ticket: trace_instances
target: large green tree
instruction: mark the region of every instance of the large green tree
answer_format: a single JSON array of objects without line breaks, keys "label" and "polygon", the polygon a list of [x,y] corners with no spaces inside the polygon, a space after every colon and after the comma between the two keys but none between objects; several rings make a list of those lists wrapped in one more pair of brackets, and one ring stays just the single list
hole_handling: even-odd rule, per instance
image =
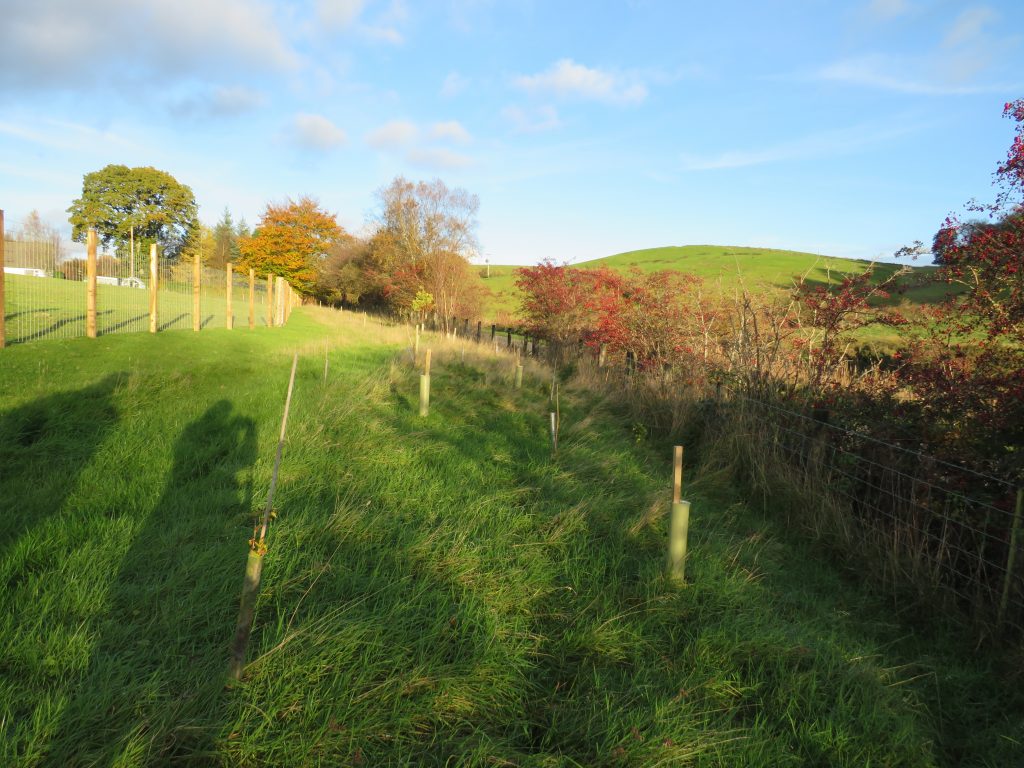
[{"label": "large green tree", "polygon": [[192,190],[167,173],[151,167],[130,168],[123,165],[110,165],[83,176],[82,194],[68,209],[73,241],[84,243],[88,228],[95,227],[104,247],[114,246],[119,253],[127,254],[131,240],[145,248],[152,243],[160,245],[169,257],[177,257],[189,242],[198,224],[196,203]]}]

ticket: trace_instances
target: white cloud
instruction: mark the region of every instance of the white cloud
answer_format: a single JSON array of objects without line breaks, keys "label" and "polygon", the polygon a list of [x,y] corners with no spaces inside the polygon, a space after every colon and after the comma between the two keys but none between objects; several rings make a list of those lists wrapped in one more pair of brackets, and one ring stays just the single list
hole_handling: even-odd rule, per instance
[{"label": "white cloud", "polygon": [[731,150],[719,153],[702,155],[684,153],[680,155],[683,170],[692,171],[720,170],[843,155],[905,136],[917,131],[919,127],[908,125],[890,125],[878,126],[863,125],[808,135],[786,142],[754,149]]},{"label": "white cloud", "polygon": [[366,137],[366,143],[373,148],[383,150],[389,150],[401,148],[415,141],[419,133],[417,126],[411,122],[403,120],[392,120],[373,130]]},{"label": "white cloud", "polygon": [[300,113],[295,116],[292,127],[292,137],[295,143],[302,148],[312,150],[324,152],[335,149],[345,144],[347,140],[345,132],[324,116],[314,114]]},{"label": "white cloud", "polygon": [[354,24],[366,6],[366,0],[316,0],[316,11],[318,19],[327,26],[338,28],[346,28]]},{"label": "white cloud", "polygon": [[470,133],[457,121],[438,122],[431,127],[429,134],[429,138],[435,140],[445,140],[463,144],[469,143],[472,139]]},{"label": "white cloud", "polygon": [[442,148],[418,148],[410,151],[407,155],[407,161],[414,165],[432,170],[459,170],[472,165],[472,159],[467,156]]},{"label": "white cloud", "polygon": [[112,81],[164,81],[195,72],[206,74],[214,66],[220,69],[291,71],[302,65],[302,58],[287,39],[286,25],[267,0],[179,0],[173,4],[161,0],[50,0],[46,2],[5,3],[4,11],[4,44],[0,48],[0,89],[35,90],[42,88],[78,89]]},{"label": "white cloud", "polygon": [[528,110],[515,106],[508,106],[501,111],[501,115],[510,125],[515,132],[524,133],[537,133],[555,129],[562,125],[561,121],[555,108],[551,106],[543,106]]},{"label": "white cloud", "polygon": [[910,10],[910,6],[907,0],[871,0],[868,6],[867,11],[870,16],[880,20],[889,20],[905,14]]},{"label": "white cloud", "polygon": [[621,105],[642,103],[648,95],[646,86],[638,80],[576,63],[570,59],[561,59],[553,64],[548,70],[534,75],[521,75],[514,78],[513,82],[516,87],[531,93],[551,93],[561,97],[572,97]]},{"label": "white cloud", "polygon": [[469,83],[468,79],[458,73],[453,71],[447,75],[442,85],[440,92],[441,97],[448,99],[453,98],[464,90]]}]

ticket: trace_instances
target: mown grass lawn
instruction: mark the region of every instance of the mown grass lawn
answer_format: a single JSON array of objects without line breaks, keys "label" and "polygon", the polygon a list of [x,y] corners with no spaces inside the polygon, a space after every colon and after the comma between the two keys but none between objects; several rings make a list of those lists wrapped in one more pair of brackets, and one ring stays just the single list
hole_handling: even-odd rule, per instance
[{"label": "mown grass lawn", "polygon": [[[431,414],[418,417],[416,371],[395,357],[408,335],[348,316],[307,308],[296,312],[286,328],[131,335],[22,345],[0,352],[0,580],[0,765],[406,765],[1009,766],[1022,755],[1024,703],[1009,670],[937,621],[901,616],[776,523],[754,512],[709,476],[686,488],[694,504],[688,586],[672,585],[663,575],[669,466],[665,446],[649,446],[611,404],[570,386],[562,403],[563,433],[557,458],[546,441],[548,374],[531,368],[523,390],[512,390],[509,359],[435,340]],[[302,355],[256,624],[244,681],[227,686],[228,655],[252,522],[266,494],[292,350]]]}]

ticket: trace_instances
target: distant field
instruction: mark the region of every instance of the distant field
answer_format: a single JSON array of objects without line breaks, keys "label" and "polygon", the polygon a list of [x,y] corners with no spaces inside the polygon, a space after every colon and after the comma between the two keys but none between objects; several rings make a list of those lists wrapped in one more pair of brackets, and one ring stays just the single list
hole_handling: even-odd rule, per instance
[{"label": "distant field", "polygon": [[[47,339],[80,337],[86,335],[86,283],[79,281],[6,274],[5,278],[5,299],[6,339],[8,344]],[[149,290],[101,284],[97,286],[97,335],[124,332],[145,332],[149,326]],[[166,281],[159,292],[159,330],[191,328],[193,303],[191,284]],[[201,327],[224,327],[226,315],[225,291],[221,285],[203,285],[201,299]],[[236,286],[233,296],[235,324],[248,324],[248,292]],[[266,312],[264,286],[258,285],[256,321],[259,326],[265,324]]]},{"label": "distant field", "polygon": [[[865,260],[852,260],[794,251],[726,246],[692,245],[645,249],[622,253],[573,265],[582,268],[595,268],[606,266],[624,272],[636,267],[642,271],[676,270],[700,276],[709,290],[729,294],[741,286],[752,292],[789,289],[802,274],[810,281],[836,283],[848,275],[862,273],[871,263]],[[489,278],[483,280],[492,293],[485,314],[498,320],[503,315],[516,315],[519,307],[519,291],[514,285],[516,266],[491,265]],[[915,304],[936,302],[946,294],[945,286],[930,285],[914,286],[934,271],[935,267],[915,267],[913,273],[905,279],[907,290],[903,296],[892,298],[888,303],[897,303],[902,300]],[[893,264],[876,264],[878,280],[886,279],[901,267]]]}]

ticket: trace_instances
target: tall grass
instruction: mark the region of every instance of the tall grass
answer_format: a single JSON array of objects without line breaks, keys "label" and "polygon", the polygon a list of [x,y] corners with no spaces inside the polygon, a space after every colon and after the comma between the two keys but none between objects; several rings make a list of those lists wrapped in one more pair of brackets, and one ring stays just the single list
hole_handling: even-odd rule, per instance
[{"label": "tall grass", "polygon": [[[306,307],[283,329],[73,341],[6,350],[0,370],[0,493],[6,525],[0,550],[0,763],[7,765],[890,765],[1012,765],[1022,742],[1021,695],[996,681],[988,658],[968,655],[951,633],[922,636],[781,524],[749,506],[710,470],[684,493],[694,504],[687,587],[675,587],[663,574],[669,463],[613,401],[572,383],[561,391],[562,435],[556,459],[545,434],[550,373],[529,360],[523,388],[514,390],[512,357],[435,338],[431,416],[419,418],[409,332]],[[249,662],[240,685],[225,688],[225,671],[248,535],[267,484],[291,350],[301,358]],[[330,356],[328,383],[323,382],[324,343]]]}]

